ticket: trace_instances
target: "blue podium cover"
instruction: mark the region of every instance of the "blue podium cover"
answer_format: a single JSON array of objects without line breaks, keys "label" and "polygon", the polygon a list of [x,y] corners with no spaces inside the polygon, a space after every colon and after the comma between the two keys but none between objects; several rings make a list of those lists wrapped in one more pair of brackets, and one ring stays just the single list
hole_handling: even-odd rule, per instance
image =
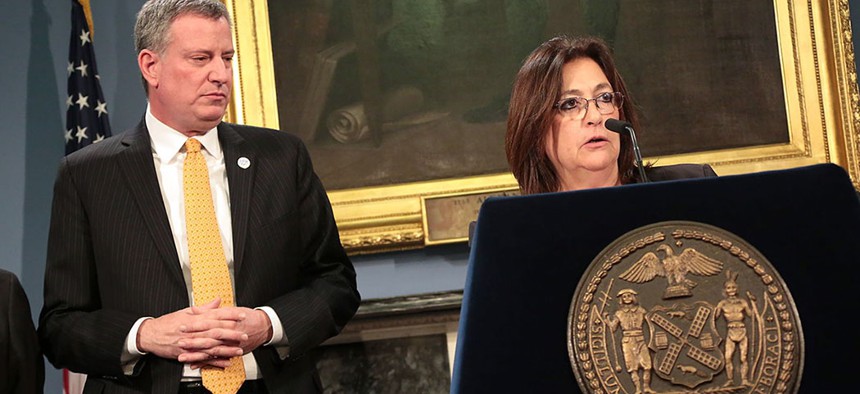
[{"label": "blue podium cover", "polygon": [[482,206],[473,239],[460,321],[451,393],[580,393],[569,356],[567,342],[568,314],[576,287],[592,260],[608,245],[629,231],[654,223],[677,220],[698,222],[718,227],[743,238],[765,256],[781,276],[794,299],[803,329],[805,361],[799,392],[852,392],[857,385],[856,358],[860,341],[852,328],[855,292],[860,271],[860,199],[844,169],[831,163],[799,168],[714,178],[662,182],[541,195],[489,198]]}]

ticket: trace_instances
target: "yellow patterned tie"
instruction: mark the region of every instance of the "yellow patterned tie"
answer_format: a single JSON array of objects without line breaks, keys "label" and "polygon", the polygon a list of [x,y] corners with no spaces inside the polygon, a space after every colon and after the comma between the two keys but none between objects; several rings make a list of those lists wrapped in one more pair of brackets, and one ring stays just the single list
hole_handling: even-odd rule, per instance
[{"label": "yellow patterned tie", "polygon": [[[202,305],[210,302],[219,296],[221,299],[221,306],[234,306],[233,291],[214,208],[207,166],[201,150],[201,142],[192,138],[185,143],[187,154],[184,162],[183,175],[185,214],[192,282],[192,289],[195,305]],[[244,364],[241,356],[232,357],[230,366],[223,370],[212,367],[204,367],[201,372],[204,386],[214,394],[235,394],[245,380]]]}]

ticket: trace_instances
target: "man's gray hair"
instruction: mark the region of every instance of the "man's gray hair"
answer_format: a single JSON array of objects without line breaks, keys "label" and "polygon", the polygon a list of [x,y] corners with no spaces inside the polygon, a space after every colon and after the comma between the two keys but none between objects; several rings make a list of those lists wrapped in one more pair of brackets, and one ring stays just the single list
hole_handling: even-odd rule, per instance
[{"label": "man's gray hair", "polygon": [[142,7],[137,16],[134,32],[136,54],[145,48],[161,54],[167,46],[169,38],[168,33],[170,25],[178,16],[186,14],[194,14],[213,19],[225,18],[230,23],[230,15],[225,5],[217,0],[149,0]]},{"label": "man's gray hair", "polygon": [[[134,30],[135,49],[138,54],[145,48],[161,55],[170,42],[169,29],[173,21],[181,15],[190,14],[198,15],[216,20],[223,17],[231,25],[230,15],[226,7],[221,1],[215,0],[148,0],[138,12]],[[144,87],[148,94],[147,80],[143,80]]]}]

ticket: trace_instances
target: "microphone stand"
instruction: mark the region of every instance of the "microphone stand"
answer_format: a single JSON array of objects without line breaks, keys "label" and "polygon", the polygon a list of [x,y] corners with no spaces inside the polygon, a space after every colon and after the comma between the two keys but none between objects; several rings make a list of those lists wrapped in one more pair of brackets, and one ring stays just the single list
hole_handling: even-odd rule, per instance
[{"label": "microphone stand", "polygon": [[642,183],[646,183],[649,182],[646,175],[644,171],[642,158],[639,146],[633,128],[629,125],[625,125],[625,129],[629,132],[632,142],[636,164],[640,177]]},{"label": "microphone stand", "polygon": [[626,131],[630,135],[634,153],[636,165],[639,173],[641,182],[645,183],[649,182],[644,171],[640,149],[635,134],[634,130],[631,124],[617,119],[610,118],[605,120],[604,126],[609,130],[620,134],[622,131]]}]

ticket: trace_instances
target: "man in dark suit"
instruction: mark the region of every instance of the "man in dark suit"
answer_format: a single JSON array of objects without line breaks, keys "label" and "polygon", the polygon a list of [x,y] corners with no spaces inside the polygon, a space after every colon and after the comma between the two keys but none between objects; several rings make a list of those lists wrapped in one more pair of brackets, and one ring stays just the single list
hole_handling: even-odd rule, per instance
[{"label": "man in dark suit", "polygon": [[44,364],[32,319],[28,299],[25,292],[17,278],[13,273],[0,268],[0,394],[21,394],[42,393],[44,381]]},{"label": "man in dark suit", "polygon": [[[143,121],[135,128],[67,156],[61,164],[55,184],[45,285],[45,304],[41,313],[39,333],[46,355],[53,365],[88,374],[85,393],[195,393],[222,392],[207,382],[207,373],[226,371],[237,365],[245,371],[240,392],[301,393],[321,391],[315,364],[307,352],[338,332],[354,314],[360,300],[356,287],[355,272],[340,243],[330,204],[301,141],[286,133],[222,122],[232,86],[232,59],[234,55],[229,14],[223,4],[215,0],[149,0],[138,14],[135,32],[138,60],[149,102]],[[191,223],[196,204],[188,201],[186,160],[195,155],[205,158],[203,166],[211,193],[210,211],[217,220],[218,246],[205,249],[220,254],[231,287],[226,296],[203,300],[197,284],[199,278]]]}]

